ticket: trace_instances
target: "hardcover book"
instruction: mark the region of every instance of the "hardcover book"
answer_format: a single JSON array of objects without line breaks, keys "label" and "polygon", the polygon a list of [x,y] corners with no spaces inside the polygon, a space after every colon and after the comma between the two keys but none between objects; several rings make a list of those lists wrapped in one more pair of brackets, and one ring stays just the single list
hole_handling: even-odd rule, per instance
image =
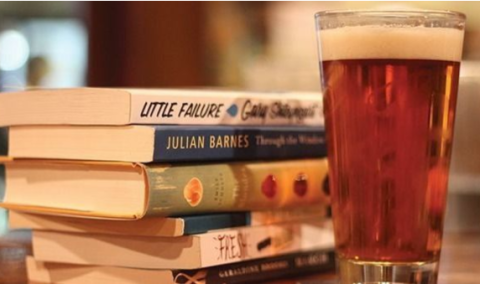
[{"label": "hardcover book", "polygon": [[248,212],[237,212],[213,214],[194,215],[179,217],[171,217],[167,218],[159,217],[145,218],[138,220],[127,222],[121,222],[114,220],[103,220],[42,215],[25,213],[14,211],[9,212],[9,227],[12,229],[22,229],[27,228],[37,230],[57,231],[66,232],[92,234],[90,233],[136,236],[151,236],[174,237],[185,235],[199,234],[214,230],[232,228],[246,226],[258,226],[291,222],[300,222],[304,220],[310,219],[324,220],[326,213],[326,206],[319,204],[311,207],[297,208],[289,210],[262,211]]},{"label": "hardcover book", "polygon": [[335,263],[335,257],[332,249],[302,252],[230,264],[212,267],[207,269],[191,270],[163,270],[141,269],[88,265],[80,265],[37,261],[32,257],[27,257],[27,269],[29,280],[38,283],[69,284],[104,284],[108,283],[123,284],[193,284],[197,283],[208,284],[225,284],[258,283],[283,278],[287,278],[334,271]]},{"label": "hardcover book", "polygon": [[323,158],[284,161],[223,163],[195,165],[185,164],[166,165],[152,164],[85,162],[34,160],[20,160],[8,162],[0,166],[0,206],[16,210],[50,214],[95,218],[130,219],[139,219],[145,216],[175,216],[217,212],[248,211],[290,208],[326,203],[328,199],[323,190],[327,175],[327,159]]},{"label": "hardcover book", "polygon": [[3,93],[0,97],[0,126],[25,125],[116,125],[139,124],[179,124],[202,125],[309,125],[318,126],[323,125],[322,99],[320,93],[270,93],[227,91],[194,90],[154,89],[118,89],[96,88],[76,88],[68,89],[35,90],[11,93]]},{"label": "hardcover book", "polygon": [[331,225],[328,221],[310,220],[303,222],[297,222],[273,225],[221,230],[195,235],[172,238],[168,237],[139,237],[112,235],[65,233],[46,231],[33,231],[32,242],[33,256],[40,261],[90,265],[116,266],[151,269],[195,269],[262,258],[275,256],[302,251],[321,249],[332,249],[334,245]]},{"label": "hardcover book", "polygon": [[35,158],[141,162],[165,162],[239,160],[269,160],[326,157],[326,148],[323,127],[255,126],[142,126],[14,126],[9,128],[9,139],[8,156],[16,158]]}]

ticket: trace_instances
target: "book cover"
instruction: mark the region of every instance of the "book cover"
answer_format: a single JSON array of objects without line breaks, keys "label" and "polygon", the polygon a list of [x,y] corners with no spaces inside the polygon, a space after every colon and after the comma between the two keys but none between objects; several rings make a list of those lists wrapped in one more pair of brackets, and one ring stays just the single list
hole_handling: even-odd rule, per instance
[{"label": "book cover", "polygon": [[204,164],[200,166],[196,165],[187,165],[180,167],[173,166],[168,168],[149,166],[145,168],[148,179],[150,191],[149,203],[146,215],[154,215],[165,214],[170,216],[195,214],[202,212],[220,211],[264,210],[278,208],[291,208],[321,203],[321,202],[327,200],[321,188],[327,175],[327,159],[312,159],[308,160],[296,160],[276,162],[256,163]]},{"label": "book cover", "polygon": [[327,159],[310,159],[279,161],[200,164],[177,164],[171,165],[151,164],[113,163],[34,160],[16,160],[5,164],[5,179],[1,182],[4,194],[0,206],[13,209],[40,213],[98,218],[129,219],[139,219],[145,216],[177,216],[219,212],[267,210],[272,209],[286,209],[328,203],[328,198],[322,190],[327,177]]},{"label": "book cover", "polygon": [[159,97],[157,92],[150,90],[131,90],[132,100],[130,122],[140,124],[160,124],[160,120],[165,124],[202,124],[262,125],[266,124],[279,125],[289,125],[293,124],[304,125],[319,125],[323,120],[322,100],[320,93],[289,93],[231,92],[191,91],[183,90]]},{"label": "book cover", "polygon": [[73,218],[58,216],[51,216],[25,213],[16,211],[10,211],[8,222],[11,229],[20,229],[27,228],[37,230],[41,230],[90,234],[92,233],[117,235],[173,237],[205,233],[209,231],[246,226],[258,226],[283,223],[311,219],[324,220],[326,212],[326,206],[320,204],[316,206],[287,210],[244,212],[238,212],[211,214],[196,215],[164,218],[162,217],[144,218],[139,220],[124,222],[120,222],[116,220],[103,220],[79,218]]},{"label": "book cover", "polygon": [[27,257],[27,269],[30,281],[41,283],[69,284],[80,283],[98,284],[113,283],[124,283],[118,281],[125,281],[131,284],[148,284],[152,283],[173,284],[225,284],[258,283],[270,280],[315,274],[334,271],[335,265],[335,258],[333,250],[314,250],[255,260],[212,267],[207,269],[193,270],[156,270],[136,269],[120,267],[113,267],[44,262],[38,261],[31,257]]},{"label": "book cover", "polygon": [[309,251],[262,259],[212,267],[204,270],[195,270],[191,271],[187,270],[179,271],[174,271],[174,279],[176,284],[186,284],[190,281],[195,281],[208,284],[213,283],[217,284],[258,283],[262,281],[267,281],[298,276],[304,276],[310,274],[328,272],[333,272],[335,268],[335,254],[332,248],[327,250]]},{"label": "book cover", "polygon": [[314,220],[272,225],[221,230],[195,235],[172,238],[166,237],[139,237],[110,235],[65,233],[45,231],[33,231],[33,255],[37,260],[78,264],[117,266],[152,269],[196,269],[280,255],[302,251],[321,249],[332,249],[334,245],[333,234],[330,222]]},{"label": "book cover", "polygon": [[228,160],[270,160],[300,158],[326,157],[325,133],[323,127],[196,127],[168,127],[156,126],[155,131],[155,139],[153,161],[160,162],[189,161]]},{"label": "book cover", "polygon": [[[326,156],[325,134],[323,127],[261,126],[150,126],[145,125],[125,126],[63,126],[13,126],[9,128],[9,144],[8,156],[15,158],[32,158],[109,161],[142,162],[188,162],[256,160],[273,160],[322,157]],[[4,155],[7,149],[5,144]]]},{"label": "book cover", "polygon": [[114,125],[141,124],[173,124],[196,125],[307,125],[318,126],[323,125],[322,97],[320,93],[293,92],[277,93],[175,89],[119,89],[97,88],[76,88],[68,89],[35,90],[11,93],[5,93],[0,96],[0,126],[27,125]]}]

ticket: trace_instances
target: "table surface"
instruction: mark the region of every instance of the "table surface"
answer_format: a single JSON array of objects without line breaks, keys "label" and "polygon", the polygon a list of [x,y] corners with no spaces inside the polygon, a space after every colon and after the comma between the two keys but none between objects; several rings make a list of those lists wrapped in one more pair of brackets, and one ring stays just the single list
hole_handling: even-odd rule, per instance
[{"label": "table surface", "polygon": [[461,234],[446,234],[444,239],[442,255],[441,256],[439,280],[438,284],[476,284],[480,283],[480,233],[463,233]]},{"label": "table surface", "polygon": [[[449,233],[445,235],[441,259],[439,279],[438,284],[480,284],[480,233]],[[15,241],[14,244],[9,243],[10,239],[0,238],[0,243],[5,248],[18,246],[18,253],[12,255],[10,250],[9,257],[6,258],[0,254],[0,283],[4,284],[15,283],[25,283],[24,267],[22,271],[21,258],[27,253],[29,253],[29,248],[25,249],[27,242],[27,237],[20,235],[14,236]],[[271,284],[326,284],[335,283],[335,273],[324,274],[301,279],[296,279],[279,281],[268,283]],[[1,277],[9,275],[5,279]],[[17,271],[12,275],[13,270]],[[10,258],[7,262],[4,261]]]},{"label": "table surface", "polygon": [[[480,284],[480,233],[447,233],[444,238],[440,266],[440,270],[438,284]],[[313,276],[302,279],[296,279],[272,282],[267,284],[334,284],[336,277],[334,273],[327,275],[323,275]]]}]

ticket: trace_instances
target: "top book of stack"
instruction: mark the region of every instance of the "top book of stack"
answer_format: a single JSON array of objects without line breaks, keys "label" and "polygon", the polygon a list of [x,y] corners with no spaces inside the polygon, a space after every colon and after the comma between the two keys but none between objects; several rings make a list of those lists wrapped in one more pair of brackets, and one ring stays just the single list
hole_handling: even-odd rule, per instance
[{"label": "top book of stack", "polygon": [[144,89],[75,88],[69,89],[36,90],[10,93],[4,93],[0,95],[0,126],[27,125],[114,125],[147,124],[221,125],[290,125],[323,126],[322,99],[320,93],[272,93],[200,90]]}]

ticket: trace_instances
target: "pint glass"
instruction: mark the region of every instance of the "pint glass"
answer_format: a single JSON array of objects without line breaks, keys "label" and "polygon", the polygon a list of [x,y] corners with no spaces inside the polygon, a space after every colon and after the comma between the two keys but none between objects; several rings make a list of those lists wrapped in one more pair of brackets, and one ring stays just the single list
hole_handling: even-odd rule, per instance
[{"label": "pint glass", "polygon": [[448,11],[328,11],[315,14],[319,48],[321,81],[324,98],[333,217],[340,283],[436,283],[438,262],[440,254],[450,158],[452,147],[453,130],[465,20],[465,15]]}]

